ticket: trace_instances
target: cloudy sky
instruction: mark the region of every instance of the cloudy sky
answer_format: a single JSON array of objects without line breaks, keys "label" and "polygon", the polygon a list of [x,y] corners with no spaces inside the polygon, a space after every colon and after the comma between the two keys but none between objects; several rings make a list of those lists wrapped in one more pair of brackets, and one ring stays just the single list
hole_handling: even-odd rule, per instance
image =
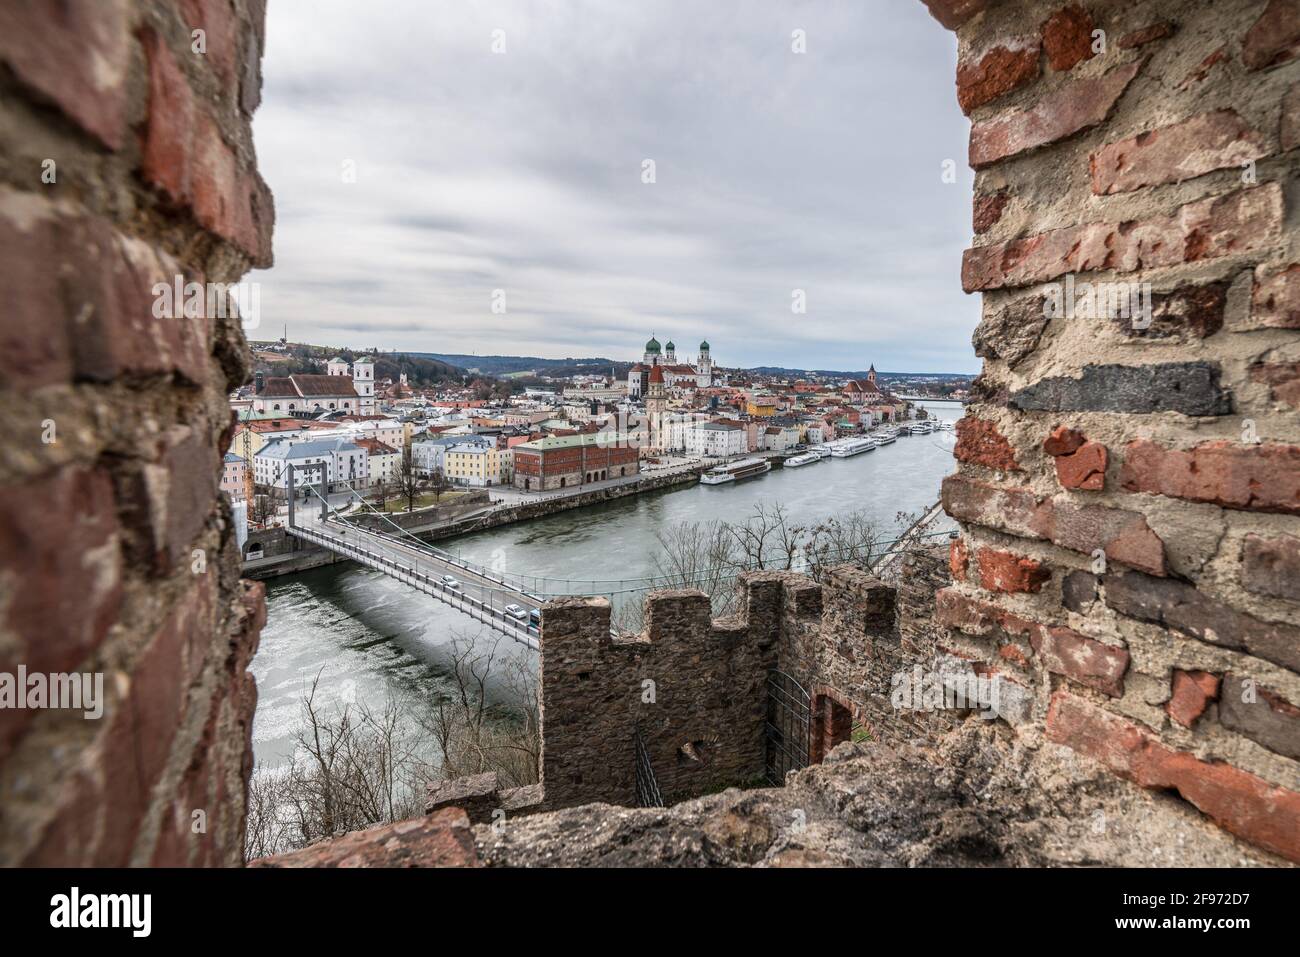
[{"label": "cloudy sky", "polygon": [[[277,0],[269,5],[264,100],[254,125],[260,165],[276,199],[275,268],[252,275],[262,287],[262,337],[278,336],[287,321],[291,340],[341,346],[447,353],[636,358],[651,332],[689,357],[704,337],[721,365],[909,371],[977,371],[969,342],[979,305],[959,287],[960,252],[970,239],[970,175],[964,162],[968,126],[953,96],[955,41],[916,0],[582,2],[578,0],[311,0]],[[957,182],[942,183],[942,163],[956,160]],[[791,311],[795,290],[804,290],[806,313]],[[806,53],[793,52],[795,30],[804,31]],[[504,290],[504,312],[494,312],[494,290]],[[644,183],[646,159],[654,161],[654,183]]]}]

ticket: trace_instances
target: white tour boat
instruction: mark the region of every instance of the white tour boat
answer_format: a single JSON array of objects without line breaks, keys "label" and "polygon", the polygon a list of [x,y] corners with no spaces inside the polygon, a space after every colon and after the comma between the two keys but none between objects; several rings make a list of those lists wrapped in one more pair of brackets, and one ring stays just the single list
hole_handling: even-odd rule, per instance
[{"label": "white tour boat", "polygon": [[821,461],[822,456],[810,451],[793,456],[785,461],[784,467],[797,467]]},{"label": "white tour boat", "polygon": [[765,459],[744,459],[711,468],[700,476],[700,483],[712,485],[732,482],[760,475],[770,471],[772,465]]},{"label": "white tour boat", "polygon": [[833,445],[831,453],[833,457],[848,457],[876,449],[876,443],[874,439],[866,437],[841,440]]}]

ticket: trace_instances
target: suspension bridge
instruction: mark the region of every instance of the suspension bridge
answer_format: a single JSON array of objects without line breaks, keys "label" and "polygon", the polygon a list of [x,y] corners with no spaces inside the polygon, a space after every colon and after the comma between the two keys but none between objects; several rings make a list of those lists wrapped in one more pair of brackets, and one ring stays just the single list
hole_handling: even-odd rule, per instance
[{"label": "suspension bridge", "polygon": [[[713,586],[735,580],[742,572],[767,568],[765,561],[730,562],[702,569],[692,574],[647,576],[619,579],[575,579],[521,575],[472,562],[420,539],[368,503],[348,482],[341,483],[354,493],[354,500],[377,519],[380,528],[360,523],[355,515],[342,514],[312,481],[296,485],[294,471],[299,469],[319,471],[320,467],[291,466],[287,482],[289,505],[288,533],[369,567],[452,607],[487,626],[536,650],[540,642],[541,606],[551,599],[572,595],[612,597],[668,588]],[[926,533],[923,526],[940,511],[937,507],[900,537],[819,550],[815,555],[818,565],[857,560],[869,566],[894,557],[904,548],[923,544],[948,532]],[[800,564],[783,555],[779,567],[800,570]],[[298,506],[298,491],[306,492],[307,500],[316,504]]]}]

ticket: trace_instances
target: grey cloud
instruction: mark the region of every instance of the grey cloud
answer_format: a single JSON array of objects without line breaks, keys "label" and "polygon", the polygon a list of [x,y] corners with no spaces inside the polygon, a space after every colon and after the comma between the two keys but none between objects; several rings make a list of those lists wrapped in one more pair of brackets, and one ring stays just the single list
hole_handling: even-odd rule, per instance
[{"label": "grey cloud", "polygon": [[[960,255],[969,238],[970,177],[962,162],[968,128],[953,94],[954,42],[916,0],[877,6],[836,0],[795,5],[735,0],[646,4],[499,2],[436,5],[396,0],[365,6],[346,0],[269,4],[264,101],[254,125],[261,165],[277,201],[276,269],[261,275],[265,326],[289,324],[291,338],[337,344],[340,329],[354,345],[369,332],[381,349],[633,358],[649,332],[693,344],[708,337],[723,364],[974,372],[969,334],[978,320],[978,301],[960,293]],[[793,288],[807,290],[809,315],[790,314]],[[507,289],[510,314],[490,313],[490,293]],[[961,171],[956,184],[940,183],[941,162],[951,157]],[[808,54],[790,53],[790,32],[807,30]],[[494,28],[506,30],[507,53],[489,50]],[[641,162],[657,163],[656,184],[641,183]],[[357,183],[341,182],[343,160],[356,163]]]}]

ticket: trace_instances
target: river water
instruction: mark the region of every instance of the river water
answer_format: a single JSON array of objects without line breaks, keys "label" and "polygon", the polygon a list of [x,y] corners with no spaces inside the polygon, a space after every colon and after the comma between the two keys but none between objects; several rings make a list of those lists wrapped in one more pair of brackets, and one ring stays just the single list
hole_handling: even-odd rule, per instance
[{"label": "river water", "polygon": [[[809,524],[857,510],[865,511],[884,529],[893,530],[897,512],[919,513],[937,501],[941,479],[953,470],[951,432],[900,438],[893,444],[847,459],[829,459],[797,469],[776,469],[759,478],[726,486],[684,485],[441,542],[439,546],[510,573],[573,580],[573,591],[583,592],[582,582],[638,579],[656,575],[657,529],[683,522],[744,521],[759,504],[782,504],[791,522]],[[379,710],[392,695],[436,696],[452,688],[447,676],[451,642],[462,638],[480,648],[499,639],[462,614],[373,570],[342,564],[268,581],[268,620],[251,667],[260,690],[253,733],[256,759],[265,766],[277,766],[289,756],[302,714],[302,698],[316,679],[317,701],[325,705],[358,702]],[[940,419],[955,421],[962,412],[958,403],[921,403]],[[496,651],[507,656],[532,656],[524,647],[502,637]]]}]

